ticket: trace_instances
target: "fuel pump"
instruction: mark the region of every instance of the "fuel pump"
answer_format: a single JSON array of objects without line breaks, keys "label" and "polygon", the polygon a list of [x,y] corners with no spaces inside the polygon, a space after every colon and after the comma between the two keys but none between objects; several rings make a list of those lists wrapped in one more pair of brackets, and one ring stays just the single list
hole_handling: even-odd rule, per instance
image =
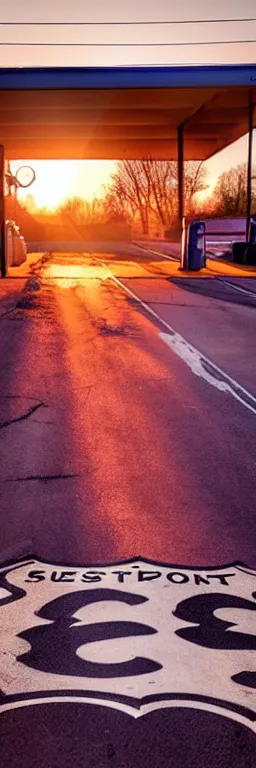
[{"label": "fuel pump", "polygon": [[181,256],[181,269],[184,269],[197,271],[205,267],[206,261],[205,232],[205,223],[202,221],[194,221],[187,223],[184,217],[182,225]]}]

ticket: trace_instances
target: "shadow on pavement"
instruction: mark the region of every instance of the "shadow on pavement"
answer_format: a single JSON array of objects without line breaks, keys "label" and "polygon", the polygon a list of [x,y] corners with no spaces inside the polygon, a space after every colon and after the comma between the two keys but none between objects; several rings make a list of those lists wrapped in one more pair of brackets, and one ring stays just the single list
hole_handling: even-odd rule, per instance
[{"label": "shadow on pavement", "polygon": [[[222,301],[245,306],[256,307],[256,280],[255,283],[255,296],[251,295],[248,289],[244,287],[244,291],[248,290],[248,293],[240,291],[239,288],[243,288],[242,282],[243,278],[238,279],[239,285],[234,284],[234,288],[231,283],[220,277],[188,278],[183,277],[181,278],[172,277],[167,280],[176,285],[181,289],[191,292],[198,295],[204,296]],[[254,293],[252,289],[251,294]]]}]

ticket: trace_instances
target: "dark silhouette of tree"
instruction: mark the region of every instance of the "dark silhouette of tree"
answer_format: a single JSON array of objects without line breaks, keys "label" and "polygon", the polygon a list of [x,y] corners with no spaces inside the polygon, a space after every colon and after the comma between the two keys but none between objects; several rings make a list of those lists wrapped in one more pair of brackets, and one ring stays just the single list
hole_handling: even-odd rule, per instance
[{"label": "dark silhouette of tree", "polygon": [[[242,216],[246,216],[247,202],[247,165],[245,163],[222,173],[218,180],[213,196],[214,207],[216,215],[229,217]],[[252,176],[252,213],[256,212],[256,193],[255,182],[256,176],[254,169]]]},{"label": "dark silhouette of tree", "polygon": [[[118,162],[116,172],[112,175],[110,183],[106,189],[106,198],[112,211],[117,211],[133,224],[139,221],[141,230],[144,235],[148,235],[153,226],[165,230],[171,227],[177,221],[178,193],[178,170],[176,161],[160,161],[148,159],[134,161],[124,160]],[[186,215],[192,215],[196,193],[206,188],[206,171],[202,163],[189,162],[185,164],[184,183],[184,199]]]},{"label": "dark silhouette of tree", "polygon": [[105,213],[104,201],[102,199],[94,198],[92,202],[80,197],[73,197],[65,200],[57,207],[56,212],[59,214],[66,215],[76,226],[94,223],[103,220]]}]

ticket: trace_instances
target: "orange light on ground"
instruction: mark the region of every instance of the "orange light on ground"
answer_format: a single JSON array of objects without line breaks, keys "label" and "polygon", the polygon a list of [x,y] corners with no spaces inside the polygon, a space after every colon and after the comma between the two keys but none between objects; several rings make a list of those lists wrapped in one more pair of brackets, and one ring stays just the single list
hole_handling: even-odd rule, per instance
[{"label": "orange light on ground", "polygon": [[55,261],[55,263],[46,264],[44,268],[44,275],[47,279],[51,279],[63,289],[68,288],[69,290],[72,285],[77,285],[85,280],[97,279],[104,280],[108,279],[110,274],[107,268],[99,266],[92,266],[82,263],[80,264],[74,261],[74,264],[64,264],[60,261],[59,263]]}]

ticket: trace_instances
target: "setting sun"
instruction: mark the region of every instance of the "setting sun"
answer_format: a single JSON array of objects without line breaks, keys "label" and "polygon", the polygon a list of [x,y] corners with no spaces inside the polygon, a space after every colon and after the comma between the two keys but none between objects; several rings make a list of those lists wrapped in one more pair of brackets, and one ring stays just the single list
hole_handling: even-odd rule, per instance
[{"label": "setting sun", "polygon": [[198,202],[202,202],[207,199],[211,197],[213,193],[217,183],[218,178],[219,177],[211,175],[213,176],[209,176],[207,180],[207,184],[206,188],[196,193],[196,198]]},{"label": "setting sun", "polygon": [[20,166],[24,164],[32,166],[36,174],[36,180],[28,189],[19,189],[18,195],[20,200],[24,199],[28,194],[33,196],[35,202],[38,207],[54,208],[65,199],[69,197],[78,196],[91,200],[101,195],[101,188],[103,184],[107,184],[110,178],[111,173],[115,171],[115,162],[111,161],[94,160],[82,161],[52,161],[54,160],[44,161],[23,160],[10,163],[14,174]]}]

